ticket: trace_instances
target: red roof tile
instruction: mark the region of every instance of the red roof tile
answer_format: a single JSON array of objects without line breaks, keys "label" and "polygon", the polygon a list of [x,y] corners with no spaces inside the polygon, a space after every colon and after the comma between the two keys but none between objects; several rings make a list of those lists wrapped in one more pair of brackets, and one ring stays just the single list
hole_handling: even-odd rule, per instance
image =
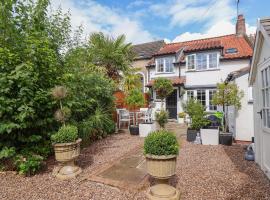
[{"label": "red roof tile", "polygon": [[[171,80],[171,81],[174,86],[184,84],[186,82],[186,78],[185,76],[177,77],[179,76],[176,76],[172,77],[165,77],[170,80]],[[154,80],[150,80],[148,84],[145,86],[149,87],[152,87],[154,83],[155,80],[153,79]]]},{"label": "red roof tile", "polygon": [[[215,49],[222,49],[223,51],[223,58],[226,59],[243,58],[247,58],[252,56],[253,51],[251,47],[244,37],[235,35],[236,34],[231,34],[233,35],[227,35],[223,36],[204,39],[195,40],[183,42],[166,44],[163,48],[160,49],[158,53],[154,54],[157,55],[162,55],[175,53],[182,49],[183,48],[185,52],[189,52],[202,50]],[[231,48],[235,48],[238,50],[237,53],[226,53],[226,50]]]}]

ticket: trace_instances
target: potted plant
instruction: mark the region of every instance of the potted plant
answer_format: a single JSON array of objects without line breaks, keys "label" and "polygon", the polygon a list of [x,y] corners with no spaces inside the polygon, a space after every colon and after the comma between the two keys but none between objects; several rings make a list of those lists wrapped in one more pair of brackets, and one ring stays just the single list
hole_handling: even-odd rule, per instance
[{"label": "potted plant", "polygon": [[217,91],[213,97],[212,103],[216,105],[218,105],[222,106],[224,115],[222,120],[223,124],[222,129],[223,129],[221,134],[220,132],[219,141],[220,144],[228,145],[232,145],[233,139],[233,133],[229,133],[228,122],[228,106],[233,106],[237,112],[241,107],[241,100],[244,94],[242,90],[239,90],[238,86],[234,83],[223,82],[225,83],[221,83],[217,84]]},{"label": "potted plant", "polygon": [[80,167],[76,166],[75,167],[74,160],[79,157],[80,151],[80,144],[82,140],[78,137],[78,130],[76,126],[68,125],[63,125],[59,130],[59,131],[51,136],[51,141],[52,141],[55,154],[55,158],[60,164],[60,165],[64,167],[59,168],[56,177],[60,179],[68,179],[76,177],[82,171]]},{"label": "potted plant", "polygon": [[[126,95],[125,101],[128,106],[130,110],[134,110],[139,107],[144,105],[145,104],[145,100],[142,92],[139,88],[135,88],[129,91],[127,97]],[[135,124],[129,126],[129,128],[130,134],[135,135],[139,135],[139,128],[138,124],[135,123]]]},{"label": "potted plant", "polygon": [[175,175],[176,166],[176,162],[177,156],[179,152],[179,145],[176,136],[172,133],[163,129],[158,131],[153,132],[146,137],[144,143],[144,153],[146,158],[147,172],[153,177],[159,179],[167,179],[174,175]]},{"label": "potted plant", "polygon": [[155,117],[156,121],[161,129],[164,129],[166,124],[168,123],[168,112],[162,109],[160,112],[156,112]]},{"label": "potted plant", "polygon": [[82,140],[78,136],[78,130],[76,126],[66,125],[66,122],[70,116],[71,112],[69,108],[63,106],[62,101],[67,95],[67,89],[63,86],[56,86],[52,91],[52,95],[54,99],[56,99],[59,103],[60,108],[56,111],[54,116],[56,120],[62,123],[62,125],[58,132],[52,135],[51,139],[55,153],[56,160],[60,163],[60,168],[59,166],[55,172],[56,173],[56,177],[60,179],[68,179],[76,177],[82,170],[78,167],[74,165],[74,160],[79,156],[80,152],[80,144]]},{"label": "potted plant", "polygon": [[186,112],[189,116],[191,120],[191,123],[187,130],[187,140],[188,142],[192,142],[195,141],[197,135],[202,127],[206,126],[208,122],[205,117],[205,114],[203,105],[201,103],[194,99],[190,99],[190,100],[185,103],[187,104],[183,104],[183,106]]},{"label": "potted plant", "polygon": [[165,129],[165,125],[168,121],[168,113],[164,108],[164,99],[170,95],[173,91],[173,87],[172,82],[168,79],[162,77],[158,77],[160,78],[155,79],[154,83],[153,88],[159,96],[161,99],[161,110],[155,114],[155,119],[161,128]]},{"label": "potted plant", "polygon": [[178,115],[178,123],[183,124],[185,121],[186,113],[184,112],[180,112]]}]

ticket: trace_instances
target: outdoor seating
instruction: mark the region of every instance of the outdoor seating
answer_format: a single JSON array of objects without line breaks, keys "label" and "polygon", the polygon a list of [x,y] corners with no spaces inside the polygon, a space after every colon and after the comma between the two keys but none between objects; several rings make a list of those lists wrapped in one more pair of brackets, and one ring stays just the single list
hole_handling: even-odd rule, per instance
[{"label": "outdoor seating", "polygon": [[124,109],[119,109],[118,111],[117,109],[118,119],[118,126],[119,130],[121,128],[121,124],[124,123],[126,124],[127,122],[129,127],[130,123],[130,114],[128,110]]}]

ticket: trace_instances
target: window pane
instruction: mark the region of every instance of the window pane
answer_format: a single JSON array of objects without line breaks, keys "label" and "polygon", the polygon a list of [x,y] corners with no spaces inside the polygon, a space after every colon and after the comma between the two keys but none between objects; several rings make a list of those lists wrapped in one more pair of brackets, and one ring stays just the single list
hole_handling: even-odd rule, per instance
[{"label": "window pane", "polygon": [[269,107],[269,91],[268,87],[265,91],[265,103],[266,107]]},{"label": "window pane", "polygon": [[173,72],[173,58],[166,58],[165,61],[165,72]]},{"label": "window pane", "polygon": [[187,91],[187,100],[193,99],[194,97],[194,91]]},{"label": "window pane", "polygon": [[163,64],[164,60],[162,59],[158,59],[157,62],[158,67],[157,65],[157,71],[159,72],[163,72],[164,70],[164,62]]},{"label": "window pane", "polygon": [[270,109],[267,109],[266,111],[266,115],[267,127],[270,128]]},{"label": "window pane", "polygon": [[266,68],[264,73],[265,75],[265,87],[268,87],[269,85],[269,83],[268,80],[269,82],[268,78],[269,80],[268,73],[268,68]]},{"label": "window pane", "polygon": [[262,89],[262,93],[263,101],[263,106],[265,107],[266,106],[265,103],[265,98],[266,100],[265,95],[265,89]]},{"label": "window pane", "polygon": [[216,92],[216,90],[209,90],[209,110],[217,110],[217,106],[212,104],[212,101],[213,97]]},{"label": "window pane", "polygon": [[196,59],[197,70],[202,70],[207,69],[207,54],[197,54]]},{"label": "window pane", "polygon": [[217,53],[210,53],[209,56],[209,68],[217,68]]},{"label": "window pane", "polygon": [[266,86],[265,85],[264,82],[265,84],[264,77],[265,79],[264,71],[265,70],[261,71],[262,83],[262,87]]},{"label": "window pane", "polygon": [[197,90],[197,100],[202,103],[203,106],[206,106],[206,99],[205,90]]},{"label": "window pane", "polygon": [[187,66],[188,64],[188,69],[195,69],[195,55],[188,55],[187,58],[187,64],[188,62]]},{"label": "window pane", "polygon": [[266,126],[266,110],[264,108],[262,114],[263,122],[263,126],[267,127]]}]

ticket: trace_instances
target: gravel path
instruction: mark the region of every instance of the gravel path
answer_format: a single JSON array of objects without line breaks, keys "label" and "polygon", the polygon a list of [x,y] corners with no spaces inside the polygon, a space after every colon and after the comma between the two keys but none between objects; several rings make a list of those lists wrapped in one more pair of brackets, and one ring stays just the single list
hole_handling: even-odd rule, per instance
[{"label": "gravel path", "polygon": [[[233,200],[238,199],[251,200],[257,200],[270,199],[270,182],[258,168],[255,163],[244,161],[243,156],[244,151],[242,146],[222,147],[224,146],[208,146],[196,145],[184,142],[178,159],[177,176],[172,179],[171,183],[180,189],[182,195],[181,200],[187,199],[190,200],[214,200],[219,199]],[[13,200],[17,199],[26,200],[56,200],[60,199],[75,200],[146,200],[144,192],[137,192],[125,191],[105,185],[89,181],[85,179],[91,172],[102,165],[118,158],[143,143],[143,139],[127,134],[118,134],[96,142],[88,148],[83,150],[79,162],[80,166],[83,168],[83,172],[77,179],[69,181],[61,181],[50,176],[54,162],[50,161],[49,168],[44,172],[32,177],[22,177],[12,172],[8,172],[0,173],[0,200]]]}]

